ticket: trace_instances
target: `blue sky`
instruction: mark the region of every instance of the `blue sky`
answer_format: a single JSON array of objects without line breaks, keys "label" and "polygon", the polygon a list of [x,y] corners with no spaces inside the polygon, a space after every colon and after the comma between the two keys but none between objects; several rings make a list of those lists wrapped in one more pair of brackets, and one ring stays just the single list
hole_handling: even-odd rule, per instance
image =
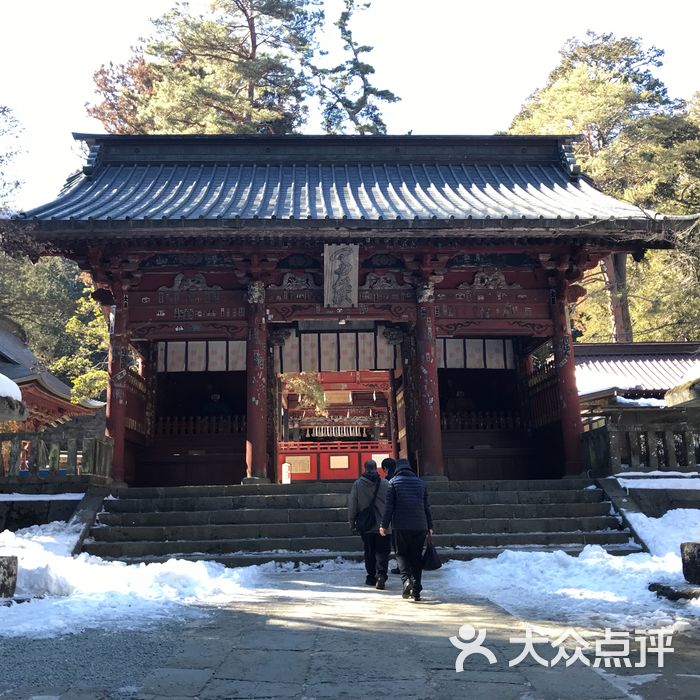
[{"label": "blue sky", "polygon": [[[665,66],[658,71],[673,97],[689,98],[700,86],[700,62],[697,51],[697,28],[700,24],[700,4],[677,0],[590,0],[578,3],[549,0],[475,2],[467,0],[375,0],[371,8],[357,17],[354,27],[357,39],[375,47],[370,59],[376,70],[376,85],[393,90],[403,100],[384,109],[389,132],[487,134],[506,128],[526,97],[542,84],[558,60],[558,50],[569,36],[582,36],[587,29],[641,37],[647,45],[653,44],[666,50]],[[23,210],[53,199],[67,176],[81,165],[81,155],[70,136],[72,131],[103,132],[102,125],[86,116],[84,105],[94,99],[92,74],[102,63],[125,61],[130,47],[151,30],[148,20],[171,6],[171,0],[68,0],[8,0],[0,4],[0,25],[4,28],[0,51],[0,103],[9,105],[24,127],[22,142],[24,150],[12,173],[25,182],[14,203]],[[336,14],[339,0],[328,0],[328,15]]]}]

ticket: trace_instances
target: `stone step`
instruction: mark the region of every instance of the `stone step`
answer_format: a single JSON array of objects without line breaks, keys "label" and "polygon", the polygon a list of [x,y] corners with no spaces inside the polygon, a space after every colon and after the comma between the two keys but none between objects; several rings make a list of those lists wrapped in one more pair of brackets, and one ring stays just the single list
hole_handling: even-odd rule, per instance
[{"label": "stone step", "polygon": [[604,501],[604,493],[599,489],[593,490],[553,490],[537,491],[533,490],[519,491],[483,491],[431,493],[430,497],[431,505],[481,505],[504,504],[559,504],[582,503],[594,503]]},{"label": "stone step", "polygon": [[[358,551],[361,541],[359,537],[350,535],[335,537],[280,538],[181,541],[105,542],[86,541],[84,551],[97,556],[114,558],[188,554],[194,553],[223,554],[246,552],[267,552],[280,553],[320,550],[331,553],[335,552]],[[629,539],[629,533],[623,531],[575,532],[460,534],[435,535],[434,540],[437,547],[508,547],[514,545],[545,545],[626,544]]]},{"label": "stone step", "polygon": [[[91,537],[96,541],[114,542],[137,541],[166,541],[181,540],[200,541],[257,538],[342,537],[350,534],[348,522],[276,523],[250,523],[238,524],[170,525],[162,527],[146,526],[139,527],[105,526],[92,528]],[[481,519],[435,521],[435,532],[442,534],[516,533],[613,530],[618,528],[618,521],[615,517],[604,516],[584,518]]]},{"label": "stone step", "polygon": [[100,525],[119,526],[145,526],[162,527],[176,525],[189,525],[265,523],[292,523],[347,522],[347,507],[342,508],[282,509],[223,509],[215,510],[132,513],[103,512],[99,514],[98,521]]},{"label": "stone step", "polygon": [[[348,493],[315,493],[307,494],[229,496],[161,498],[122,498],[105,500],[104,507],[107,512],[155,512],[213,510],[247,508],[254,509],[289,508],[339,508],[347,505]],[[430,497],[432,505],[548,504],[592,503],[603,501],[603,493],[600,489],[590,490],[499,491],[461,491],[432,493]]]},{"label": "stone step", "polygon": [[[352,481],[321,482],[309,481],[289,484],[267,484],[204,486],[120,488],[113,491],[113,495],[119,498],[139,499],[240,496],[251,495],[298,495],[324,493],[349,493]],[[560,479],[501,480],[430,481],[428,485],[431,493],[465,491],[517,491],[532,490],[536,491],[553,490],[582,489],[591,484],[591,480],[574,477],[568,477]]]},{"label": "stone step", "polygon": [[336,494],[317,493],[319,494],[284,495],[214,496],[165,498],[141,498],[137,499],[125,498],[105,501],[104,505],[106,512],[155,512],[212,510],[250,508],[257,509],[288,508],[335,508],[347,506],[348,493]]},{"label": "stone step", "polygon": [[517,491],[572,490],[582,490],[594,483],[590,479],[575,477],[566,477],[557,479],[485,480],[474,480],[439,482],[429,482],[428,486],[430,491]]},{"label": "stone step", "polygon": [[[363,561],[363,554],[359,551],[348,551],[348,552],[318,553],[299,552],[275,553],[200,554],[194,553],[181,557],[191,561],[211,561],[230,567],[252,566],[272,562],[280,564],[313,564],[331,560]],[[534,545],[499,547],[465,547],[458,549],[439,547],[438,551],[442,561],[457,560],[467,561],[477,558],[494,558],[506,551],[547,552],[562,551],[576,557],[586,545],[576,544],[574,545],[560,545],[555,547]],[[172,557],[166,554],[145,556],[119,557],[118,560],[128,564],[155,563],[164,563]],[[635,544],[600,544],[608,553],[614,555],[624,555],[641,552],[642,548]],[[387,587],[400,589],[400,580],[398,576],[390,576]],[[429,580],[432,572],[425,572],[424,576]],[[106,555],[105,560],[114,559]],[[365,575],[361,572],[360,577]]]},{"label": "stone step", "polygon": [[587,517],[609,515],[611,506],[609,502],[599,500],[594,502],[541,504],[505,504],[497,503],[477,505],[432,505],[432,511],[434,519],[453,520],[476,518],[522,518],[545,517]]},{"label": "stone step", "polygon": [[113,490],[112,495],[118,498],[141,499],[182,498],[204,498],[215,497],[238,496],[281,495],[298,495],[324,493],[349,493],[353,481],[321,482],[309,481],[290,484],[260,484],[242,485],[238,484],[211,486],[141,487],[124,487]]},{"label": "stone step", "polygon": [[[229,524],[256,522],[334,522],[347,520],[347,508],[300,508],[286,509],[276,508],[226,509],[194,511],[177,511],[134,513],[104,512],[99,515],[100,523],[110,525],[161,526],[170,525]],[[432,505],[434,519],[453,520],[480,518],[582,517],[609,515],[611,503],[604,501],[591,502],[556,504],[531,504],[445,505]]]},{"label": "stone step", "polygon": [[[145,526],[162,527],[176,525],[236,524],[257,523],[347,522],[347,508],[335,508],[309,508],[283,509],[279,508],[229,509],[132,513],[128,512],[101,512],[98,517],[99,524],[113,526]],[[610,511],[610,503],[602,501],[587,503],[549,504],[501,504],[479,505],[432,505],[434,520],[459,520],[493,518],[527,518],[584,517],[607,516]]]},{"label": "stone step", "polygon": [[435,531],[442,534],[532,533],[543,533],[584,531],[588,532],[601,531],[615,531],[620,529],[620,522],[615,516],[593,516],[591,517],[571,517],[501,518],[444,520],[434,519]]}]

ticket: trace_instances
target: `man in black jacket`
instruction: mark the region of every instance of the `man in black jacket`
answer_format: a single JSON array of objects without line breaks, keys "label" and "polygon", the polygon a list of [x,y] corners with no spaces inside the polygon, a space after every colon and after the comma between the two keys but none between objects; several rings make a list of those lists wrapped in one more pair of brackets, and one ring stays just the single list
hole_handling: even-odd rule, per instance
[{"label": "man in black jacket", "polygon": [[365,462],[363,475],[354,482],[349,498],[348,505],[349,523],[354,532],[356,528],[356,520],[358,513],[371,505],[374,498],[373,506],[375,517],[375,524],[369,531],[360,532],[364,547],[364,558],[367,575],[365,583],[374,586],[379,590],[384,590],[387,577],[388,561],[390,550],[390,539],[379,535],[379,525],[385,508],[386,498],[389,486],[387,481],[379,476],[376,462],[370,459]]},{"label": "man in black jacket", "polygon": [[403,584],[403,597],[419,601],[422,588],[422,550],[429,531],[432,535],[433,522],[426,483],[417,477],[411,468],[408,460],[402,459],[397,461],[397,472],[389,483],[386,502],[386,506],[379,531],[381,536],[386,536],[389,526],[393,525],[396,542],[397,560]]}]

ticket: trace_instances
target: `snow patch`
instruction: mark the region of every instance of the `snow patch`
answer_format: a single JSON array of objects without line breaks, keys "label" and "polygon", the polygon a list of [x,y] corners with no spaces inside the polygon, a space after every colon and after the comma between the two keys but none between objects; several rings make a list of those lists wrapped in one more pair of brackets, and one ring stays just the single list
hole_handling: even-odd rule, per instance
[{"label": "snow patch", "polygon": [[700,618],[700,600],[676,607],[668,601],[659,599],[647,587],[652,581],[678,585],[683,582],[680,556],[676,554],[661,556],[639,553],[617,556],[611,555],[598,545],[591,545],[584,548],[578,558],[562,552],[526,552],[506,551],[494,559],[476,559],[466,562],[450,561],[444,567],[446,585],[469,595],[486,597],[518,617],[526,619],[553,620],[586,627],[609,627],[620,630],[648,627],[653,628],[679,624],[685,627],[688,618]]},{"label": "snow patch", "polygon": [[17,401],[22,401],[22,395],[19,386],[12,380],[3,374],[0,373],[0,397],[8,397]]},{"label": "snow patch", "polygon": [[646,544],[652,554],[663,557],[672,554],[676,554],[680,560],[680,543],[691,541],[700,541],[700,509],[693,509],[678,508],[669,511],[659,518],[648,517],[642,513],[625,512],[625,514],[631,525]]},{"label": "snow patch", "polygon": [[643,472],[633,471],[625,472],[625,476],[646,477],[683,477],[690,478],[700,476],[700,472],[686,472],[666,470],[652,470],[654,471]]},{"label": "snow patch", "polygon": [[632,389],[638,387],[629,378],[612,373],[606,374],[599,371],[593,371],[580,367],[576,367],[576,382],[579,395],[584,395],[614,389]]},{"label": "snow patch", "polygon": [[632,479],[624,478],[618,478],[618,483],[624,488],[631,489],[660,489],[683,490],[700,490],[700,479],[676,478],[656,478],[652,479],[636,478]]},{"label": "snow patch", "polygon": [[222,603],[230,600],[253,597],[265,574],[265,567],[227,569],[222,565],[210,562],[194,562],[172,559],[164,563],[129,565],[119,562],[110,562],[84,554],[72,558],[70,554],[77,541],[81,526],[56,522],[19,531],[0,533],[0,555],[16,555],[19,559],[17,595],[40,599],[19,605],[0,607],[0,636],[16,636],[49,637],[61,634],[76,633],[83,629],[115,626],[134,629],[146,627],[162,619],[185,618],[204,614],[196,605]]},{"label": "snow patch", "polygon": [[665,407],[666,403],[664,399],[652,398],[648,398],[632,399],[619,396],[615,396],[615,402],[619,404],[640,407]]},{"label": "snow patch", "polygon": [[1,493],[0,494],[0,502],[38,501],[78,501],[82,500],[85,494],[83,493],[40,494]]}]

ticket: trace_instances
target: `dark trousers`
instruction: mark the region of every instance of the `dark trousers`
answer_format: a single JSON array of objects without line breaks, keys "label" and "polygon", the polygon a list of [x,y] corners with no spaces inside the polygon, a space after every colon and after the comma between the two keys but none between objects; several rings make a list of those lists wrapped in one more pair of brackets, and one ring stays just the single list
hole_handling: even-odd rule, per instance
[{"label": "dark trousers", "polygon": [[426,530],[395,529],[396,545],[396,557],[401,576],[402,581],[405,582],[409,579],[413,581],[413,589],[419,592],[422,590],[421,579],[422,581],[422,558],[423,548],[427,534]]},{"label": "dark trousers", "polygon": [[377,533],[367,533],[362,535],[364,547],[364,558],[366,570],[369,577],[386,579],[388,571],[388,561],[391,544],[390,537],[383,537]]}]

